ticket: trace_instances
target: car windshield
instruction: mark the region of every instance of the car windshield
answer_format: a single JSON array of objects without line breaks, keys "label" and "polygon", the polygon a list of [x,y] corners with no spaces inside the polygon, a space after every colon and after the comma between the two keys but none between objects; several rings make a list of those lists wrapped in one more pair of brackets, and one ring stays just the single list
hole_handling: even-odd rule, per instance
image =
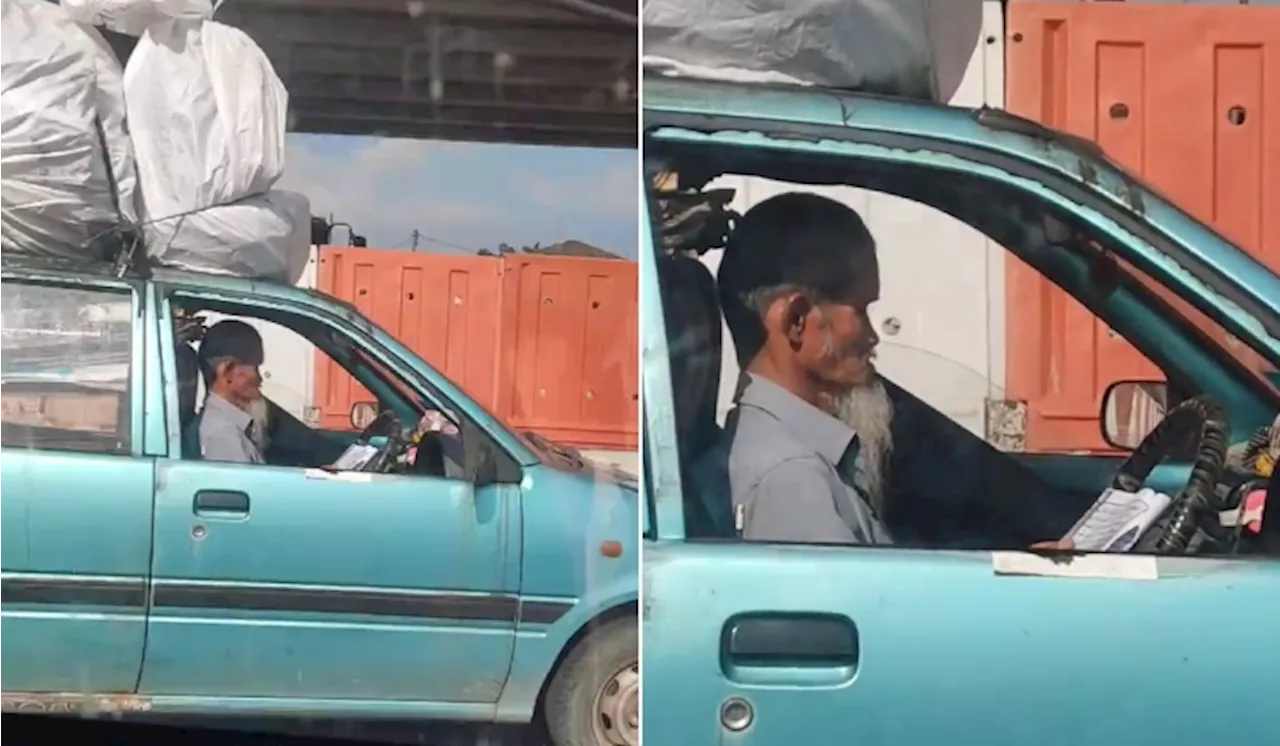
[{"label": "car windshield", "polygon": [[1259,351],[1231,333],[1219,323],[1187,301],[1172,292],[1158,281],[1123,258],[1113,254],[1109,256],[1124,273],[1158,298],[1171,312],[1180,316],[1201,332],[1222,356],[1235,362],[1260,386],[1274,395],[1280,395],[1280,380],[1277,376],[1278,366]]},{"label": "car windshield", "polygon": [[[358,345],[344,344],[357,364],[367,367],[384,381],[393,387],[419,412],[424,411],[430,407],[423,397],[380,361]],[[574,450],[555,443],[533,431],[521,430],[511,430],[527,448],[535,453],[555,455],[572,459],[579,458]],[[472,404],[483,411],[495,421],[503,421],[479,402],[473,399]],[[444,413],[456,421],[460,417],[456,412],[448,411]]]},{"label": "car windshield", "polygon": [[427,409],[427,403],[419,393],[407,384],[397,375],[386,367],[383,363],[359,346],[352,344],[346,346],[356,365],[368,368],[385,383],[393,387],[417,412],[421,413]]}]

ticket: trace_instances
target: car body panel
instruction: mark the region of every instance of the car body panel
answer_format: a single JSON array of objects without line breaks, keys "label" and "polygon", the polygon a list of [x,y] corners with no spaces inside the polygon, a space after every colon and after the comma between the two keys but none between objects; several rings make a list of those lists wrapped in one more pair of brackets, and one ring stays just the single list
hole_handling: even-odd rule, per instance
[{"label": "car body panel", "polygon": [[[416,476],[330,474],[322,470],[226,464],[165,457],[158,461],[151,613],[145,671],[138,692],[145,695],[386,699],[417,701],[495,702],[507,678],[519,605],[518,486],[497,484],[478,489],[461,480]],[[194,508],[194,497],[203,489],[245,494],[248,511],[204,514]],[[294,298],[273,298],[261,307],[257,296],[240,296],[245,311],[263,308],[305,314],[313,305]],[[366,331],[348,320],[329,317],[329,329],[359,344]],[[172,320],[161,316],[160,329],[171,328]],[[186,288],[203,298],[208,288]],[[166,406],[176,411],[176,390]]]},{"label": "car body panel", "polygon": [[[775,547],[752,545],[669,544],[646,544],[644,569],[645,737],[660,743],[709,744],[849,743],[911,745],[954,743],[1013,746],[1031,742],[1058,745],[1113,742],[1196,744],[1220,738],[1222,724],[1203,714],[1231,707],[1249,694],[1275,693],[1280,646],[1261,631],[1277,610],[1280,563],[1160,559],[1159,579],[1085,578],[999,575],[991,552],[930,553],[874,548]],[[850,668],[818,663],[778,667],[739,665],[724,653],[727,620],[765,612],[779,616],[824,613],[854,621],[858,637],[858,663]],[[1273,718],[1236,719],[1230,730],[1243,743],[1273,743],[1277,732]],[[755,721],[737,734],[722,727],[716,716],[723,703],[735,697],[750,703]],[[1157,563],[1153,557],[1123,556],[1119,563]]]},{"label": "car body panel", "polygon": [[[16,688],[45,691],[84,686],[97,691],[132,691],[141,670],[146,627],[145,582],[149,572],[153,462],[144,456],[144,403],[141,395],[145,354],[142,342],[144,297],[140,284],[104,278],[85,282],[54,279],[50,286],[113,293],[132,298],[133,317],[128,379],[133,395],[129,402],[127,452],[115,454],[84,453],[66,454],[5,447],[0,475],[4,496],[2,503],[4,590],[3,612],[9,634],[3,638],[4,676]],[[58,374],[58,360],[49,360],[44,372]],[[74,341],[66,354],[77,354]]]},{"label": "car body panel", "polygon": [[[636,615],[639,581],[637,494],[632,486],[600,478],[588,489],[578,475],[543,466],[527,470],[522,488],[527,496],[523,501],[523,576],[521,580],[522,597],[529,601],[556,600],[566,586],[573,589],[574,605],[551,624],[540,622],[538,616],[523,617],[518,627],[510,677],[498,706],[498,719],[509,722],[527,719],[551,670],[574,640],[578,640],[589,622],[618,614]],[[616,545],[611,551],[605,543]]]},{"label": "car body panel", "polygon": [[[206,695],[466,701],[496,701],[507,674],[519,604],[516,530],[519,487],[498,484],[478,490],[462,480],[376,475],[365,481],[315,470],[164,460],[158,465],[151,611],[147,663],[138,693]],[[251,505],[246,513],[202,514],[192,508],[197,491],[212,489],[247,494]]]}]

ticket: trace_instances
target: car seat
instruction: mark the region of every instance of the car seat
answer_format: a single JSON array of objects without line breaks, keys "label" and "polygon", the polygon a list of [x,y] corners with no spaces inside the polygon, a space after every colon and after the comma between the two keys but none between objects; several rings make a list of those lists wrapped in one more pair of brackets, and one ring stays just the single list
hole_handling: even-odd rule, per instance
[{"label": "car seat", "polygon": [[199,418],[196,410],[200,373],[198,354],[190,344],[180,341],[175,344],[175,361],[182,459],[198,459],[202,456],[199,441]]},{"label": "car seat", "polygon": [[722,355],[722,322],[715,281],[707,267],[697,260],[683,255],[663,255],[657,264],[667,331],[676,427],[685,507],[686,533],[691,538],[717,536],[724,532],[725,517],[730,514],[727,473],[720,479],[707,479],[699,461],[720,442],[722,434],[716,416]]}]

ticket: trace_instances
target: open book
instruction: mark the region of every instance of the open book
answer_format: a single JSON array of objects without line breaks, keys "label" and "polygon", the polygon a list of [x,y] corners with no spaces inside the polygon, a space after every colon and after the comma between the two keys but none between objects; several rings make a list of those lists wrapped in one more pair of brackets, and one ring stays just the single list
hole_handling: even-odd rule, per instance
[{"label": "open book", "polygon": [[1107,489],[1064,538],[1073,540],[1076,550],[1095,552],[1128,552],[1172,504],[1172,498],[1167,495],[1145,488],[1135,493],[1114,489]]},{"label": "open book", "polygon": [[360,471],[379,452],[376,446],[357,442],[348,447],[332,466],[333,469],[340,471]]}]

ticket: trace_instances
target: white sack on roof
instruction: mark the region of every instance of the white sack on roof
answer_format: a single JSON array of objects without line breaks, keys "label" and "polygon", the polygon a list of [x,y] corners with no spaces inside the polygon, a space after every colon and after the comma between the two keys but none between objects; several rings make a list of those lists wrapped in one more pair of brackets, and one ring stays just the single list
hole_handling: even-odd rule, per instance
[{"label": "white sack on roof", "polygon": [[982,0],[644,0],[642,10],[645,65],[688,76],[751,82],[775,82],[830,87],[947,102],[959,84],[981,32]]},{"label": "white sack on roof", "polygon": [[305,196],[294,192],[273,189],[262,194],[248,197],[235,203],[211,207],[177,219],[160,221],[145,226],[145,239],[151,256],[164,265],[186,270],[246,277],[262,277],[295,284],[301,277],[309,257],[310,243],[310,204]]},{"label": "white sack on roof", "polygon": [[88,245],[92,240],[106,238],[114,226],[130,226],[138,217],[135,192],[137,183],[132,147],[125,125],[122,72],[113,52],[95,29],[77,24],[64,10],[44,0],[4,0],[0,7],[0,172],[0,226],[5,250],[83,258],[98,251]]},{"label": "white sack on roof", "polygon": [[115,32],[137,37],[142,35],[151,25],[167,19],[184,18],[211,19],[217,4],[211,0],[60,0],[61,4],[75,20],[87,24],[101,26]]},{"label": "white sack on roof", "polygon": [[270,191],[284,169],[288,95],[265,54],[244,31],[212,21],[184,19],[158,22],[146,30],[131,55],[124,76],[129,122],[138,163],[148,254],[161,263],[291,281],[279,272],[304,261],[309,250],[309,213],[299,219],[297,202]]}]

